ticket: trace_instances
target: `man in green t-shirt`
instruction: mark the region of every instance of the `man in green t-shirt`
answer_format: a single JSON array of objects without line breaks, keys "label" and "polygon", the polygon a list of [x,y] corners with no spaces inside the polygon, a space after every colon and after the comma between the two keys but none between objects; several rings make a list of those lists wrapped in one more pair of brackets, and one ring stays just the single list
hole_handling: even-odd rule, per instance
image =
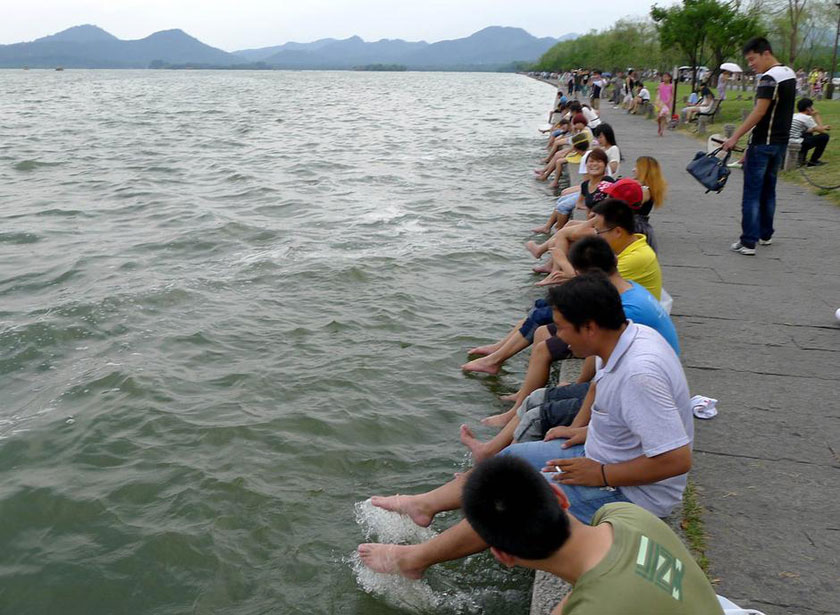
[{"label": "man in green t-shirt", "polygon": [[490,545],[493,556],[507,567],[518,565],[551,573],[572,584],[574,588],[553,611],[553,615],[651,615],[721,615],[723,611],[709,582],[681,541],[665,523],[650,513],[631,503],[606,504],[596,513],[591,525],[585,525],[566,512],[569,502],[559,486],[546,480],[527,463],[512,456],[492,458],[478,465],[468,478],[463,490],[463,509],[468,522],[480,537]]}]

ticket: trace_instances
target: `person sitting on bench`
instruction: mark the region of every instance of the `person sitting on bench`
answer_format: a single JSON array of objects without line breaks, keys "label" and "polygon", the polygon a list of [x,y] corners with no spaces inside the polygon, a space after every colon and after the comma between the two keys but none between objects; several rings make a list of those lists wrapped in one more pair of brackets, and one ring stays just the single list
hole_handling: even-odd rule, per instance
[{"label": "person sitting on bench", "polygon": [[[813,105],[813,101],[809,98],[802,98],[797,103],[797,112],[793,116],[789,142],[802,144],[799,155],[799,165],[811,167],[825,165],[820,159],[828,143],[830,126],[822,124],[821,117]],[[814,149],[810,161],[806,162],[807,154],[810,149]]]},{"label": "person sitting on bench", "polygon": [[714,107],[715,101],[714,96],[711,90],[705,82],[701,83],[700,96],[700,101],[697,105],[686,107],[682,109],[683,119],[684,122],[690,122],[694,120],[697,114],[708,114]]}]

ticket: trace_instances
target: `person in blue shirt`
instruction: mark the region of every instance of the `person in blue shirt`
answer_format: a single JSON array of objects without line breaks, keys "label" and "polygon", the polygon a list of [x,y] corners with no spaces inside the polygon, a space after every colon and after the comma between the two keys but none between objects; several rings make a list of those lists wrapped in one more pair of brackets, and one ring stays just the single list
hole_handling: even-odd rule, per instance
[{"label": "person in blue shirt", "polygon": [[[542,308],[533,309],[525,323],[537,330],[534,339],[534,346],[525,380],[517,396],[518,403],[508,412],[486,419],[485,423],[503,428],[496,437],[486,442],[479,441],[465,424],[461,426],[460,439],[478,461],[494,455],[513,442],[542,439],[552,427],[570,425],[589,393],[590,384],[595,372],[594,358],[590,358],[585,362],[578,382],[561,386],[544,388],[552,362],[571,356],[568,347],[556,334],[556,329],[552,321],[551,306],[546,305],[547,312],[542,314]],[[572,245],[568,257],[577,274],[596,272],[604,273],[619,292],[626,319],[653,329],[668,342],[676,354],[680,355],[680,347],[675,327],[666,311],[650,292],[639,284],[624,279],[618,274],[616,256],[605,239],[595,236],[581,239]]]}]

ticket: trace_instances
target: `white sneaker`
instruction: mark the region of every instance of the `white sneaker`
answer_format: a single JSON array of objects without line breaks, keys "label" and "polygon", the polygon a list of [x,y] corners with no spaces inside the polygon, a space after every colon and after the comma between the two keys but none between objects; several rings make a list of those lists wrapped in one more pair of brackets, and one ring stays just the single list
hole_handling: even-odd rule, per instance
[{"label": "white sneaker", "polygon": [[762,239],[759,240],[758,244],[763,246],[767,246],[772,245],[773,241],[773,239],[771,238],[766,240]]},{"label": "white sneaker", "polygon": [[727,167],[732,168],[743,168],[742,162],[738,161],[734,161],[727,164]]},{"label": "white sneaker", "polygon": [[734,243],[730,246],[730,250],[738,253],[744,255],[755,255],[756,251],[754,247],[752,248],[745,246],[739,241]]}]

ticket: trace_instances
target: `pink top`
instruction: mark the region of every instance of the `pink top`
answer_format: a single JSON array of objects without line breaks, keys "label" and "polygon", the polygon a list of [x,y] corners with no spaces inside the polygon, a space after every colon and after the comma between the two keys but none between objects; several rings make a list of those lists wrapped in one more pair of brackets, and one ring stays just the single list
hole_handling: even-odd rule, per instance
[{"label": "pink top", "polygon": [[671,106],[670,105],[673,95],[673,84],[671,83],[666,84],[665,82],[661,82],[658,87],[658,95],[661,102],[665,105]]}]

